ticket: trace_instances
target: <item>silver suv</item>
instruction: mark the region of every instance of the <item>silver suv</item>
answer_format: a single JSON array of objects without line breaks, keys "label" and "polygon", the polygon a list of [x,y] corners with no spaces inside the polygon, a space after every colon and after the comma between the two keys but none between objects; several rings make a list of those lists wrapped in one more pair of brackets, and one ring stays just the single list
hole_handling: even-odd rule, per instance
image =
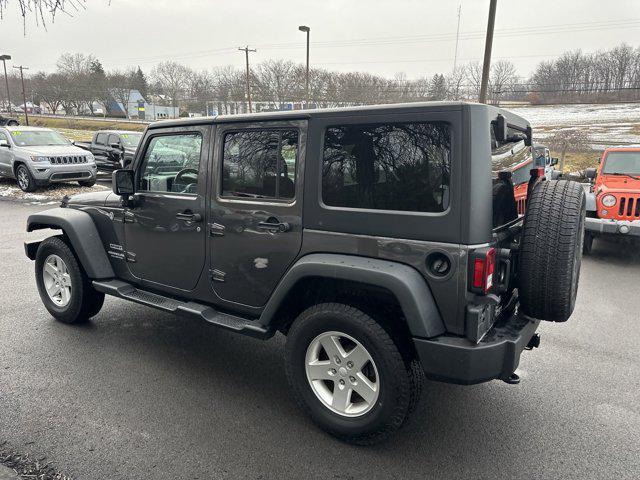
[{"label": "silver suv", "polygon": [[41,186],[45,186],[55,182],[77,181],[80,185],[89,187],[95,185],[97,169],[93,155],[85,150],[74,145],[61,134],[51,129],[35,127],[6,126],[0,128],[0,176],[15,178],[19,186],[23,191],[30,192]]}]

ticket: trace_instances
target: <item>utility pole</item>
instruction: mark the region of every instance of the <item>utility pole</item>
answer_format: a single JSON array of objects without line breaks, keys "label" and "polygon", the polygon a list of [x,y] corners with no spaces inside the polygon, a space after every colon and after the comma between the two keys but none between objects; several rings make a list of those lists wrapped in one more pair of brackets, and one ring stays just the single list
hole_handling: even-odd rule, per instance
[{"label": "utility pole", "polygon": [[458,20],[457,25],[456,40],[454,58],[453,66],[453,70],[455,73],[457,62],[458,47],[459,41],[459,32],[460,28],[461,12],[461,5],[459,5],[458,10]]},{"label": "utility pole", "polygon": [[248,102],[249,112],[252,113],[251,93],[250,88],[250,78],[249,57],[249,53],[258,51],[255,49],[249,49],[247,45],[245,48],[239,47],[238,50],[245,52],[246,60],[246,90]]},{"label": "utility pole", "polygon": [[11,105],[9,87],[8,82],[8,78],[6,68],[6,60],[11,60],[12,57],[9,55],[0,55],[0,60],[2,60],[4,69],[4,74],[5,82],[7,97],[7,110],[9,114],[10,116],[11,114]]},{"label": "utility pole", "polygon": [[490,6],[487,30],[483,66],[482,78],[479,99],[479,103],[487,103],[487,92],[491,61],[491,56],[495,17],[497,0],[490,0]]},{"label": "utility pole", "polygon": [[28,68],[21,65],[19,66],[14,66],[13,68],[19,69],[21,78],[22,88],[23,103],[25,116],[25,120],[26,126],[29,126],[28,109],[26,100],[26,96],[24,82],[23,70],[28,70]]},{"label": "utility pole", "polygon": [[309,107],[309,99],[310,101],[309,94],[310,96],[309,89],[309,64],[310,32],[310,27],[302,25],[304,26],[299,26],[299,30],[306,33],[306,70],[305,87],[306,99],[305,108],[308,109]]}]

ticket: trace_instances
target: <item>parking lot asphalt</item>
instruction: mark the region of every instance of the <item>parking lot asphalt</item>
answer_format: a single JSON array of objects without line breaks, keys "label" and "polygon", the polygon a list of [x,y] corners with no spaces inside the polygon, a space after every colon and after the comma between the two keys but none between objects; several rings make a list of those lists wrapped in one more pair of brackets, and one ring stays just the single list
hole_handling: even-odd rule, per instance
[{"label": "parking lot asphalt", "polygon": [[264,342],[222,331],[212,326],[108,297],[102,310],[87,326],[67,326],[54,321],[40,302],[34,280],[33,263],[24,256],[22,242],[29,234],[24,231],[27,214],[45,208],[0,200],[0,247],[2,252],[0,274],[0,443],[7,441],[15,448],[55,464],[59,470],[78,479],[195,479],[228,478],[259,479],[306,478],[338,479],[383,478],[451,478],[640,479],[640,390],[638,345],[640,341],[640,253],[633,247],[596,240],[593,255],[584,259],[577,308],[567,324],[542,323],[540,349],[523,353],[520,369],[522,383],[514,387],[498,381],[467,387],[427,382],[422,400],[410,421],[389,442],[372,447],[352,447],[322,433],[299,411],[289,393],[283,367],[283,336]]}]

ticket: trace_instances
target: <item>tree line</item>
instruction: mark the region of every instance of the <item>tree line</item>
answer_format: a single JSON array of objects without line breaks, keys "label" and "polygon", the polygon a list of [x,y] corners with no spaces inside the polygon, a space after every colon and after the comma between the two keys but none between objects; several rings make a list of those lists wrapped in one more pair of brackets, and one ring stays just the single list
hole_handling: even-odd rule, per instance
[{"label": "tree line", "polygon": [[[214,109],[221,113],[235,113],[246,109],[246,75],[244,69],[228,66],[199,71],[174,61],[164,61],[146,73],[139,67],[120,70],[105,71],[100,61],[92,55],[66,53],[59,58],[54,72],[38,72],[25,79],[27,99],[52,111],[62,108],[69,114],[96,114],[95,106],[119,102],[128,116],[128,100],[133,90],[137,90],[148,102],[178,107],[183,115],[189,112],[205,113]],[[544,103],[633,101],[640,100],[640,49],[623,44],[610,50],[594,53],[568,52],[556,59],[540,62],[529,78],[520,77],[512,61],[500,60],[492,64],[489,82],[489,102],[496,104],[506,100]],[[310,68],[310,103],[316,107],[328,107],[436,100],[476,100],[480,89],[482,65],[473,61],[450,72],[410,79],[401,73],[389,78],[364,72],[336,72],[321,68]],[[268,60],[251,66],[250,81],[252,99],[263,109],[279,110],[291,107],[290,103],[301,104],[305,99],[305,65],[285,60]],[[22,104],[20,78],[14,73],[9,78],[11,98],[14,104]],[[6,95],[1,88],[3,102]]]}]

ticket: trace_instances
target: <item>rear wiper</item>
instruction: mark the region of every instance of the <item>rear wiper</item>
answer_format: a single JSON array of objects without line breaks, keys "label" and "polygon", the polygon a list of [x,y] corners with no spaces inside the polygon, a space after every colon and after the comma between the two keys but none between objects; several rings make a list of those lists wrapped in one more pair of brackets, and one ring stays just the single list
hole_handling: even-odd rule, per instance
[{"label": "rear wiper", "polygon": [[612,172],[610,173],[604,173],[607,175],[626,176],[627,176],[635,180],[640,180],[640,177],[635,176],[631,174],[620,172]]}]

